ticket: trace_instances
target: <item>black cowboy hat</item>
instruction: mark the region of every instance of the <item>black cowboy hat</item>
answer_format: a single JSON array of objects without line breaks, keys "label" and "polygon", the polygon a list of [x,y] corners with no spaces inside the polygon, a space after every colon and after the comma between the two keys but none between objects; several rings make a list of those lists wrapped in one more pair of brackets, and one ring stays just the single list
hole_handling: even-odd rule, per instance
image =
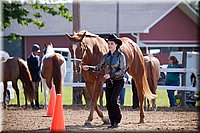
[{"label": "black cowboy hat", "polygon": [[110,34],[106,40],[108,42],[109,41],[113,41],[120,46],[122,45],[122,41],[114,34]]}]

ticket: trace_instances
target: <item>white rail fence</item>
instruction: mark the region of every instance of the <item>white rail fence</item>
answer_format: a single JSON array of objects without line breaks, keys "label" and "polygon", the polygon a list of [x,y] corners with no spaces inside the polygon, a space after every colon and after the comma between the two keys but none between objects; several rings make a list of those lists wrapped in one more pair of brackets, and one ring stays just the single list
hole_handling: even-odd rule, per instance
[{"label": "white rail fence", "polygon": [[[157,89],[170,90],[186,90],[193,91],[197,91],[200,89],[197,86],[199,85],[196,85],[196,87],[188,86],[181,86],[181,84],[180,82],[180,86],[171,86],[159,85],[158,84]],[[159,72],[179,72],[180,74],[183,73],[191,72],[192,73],[197,73],[197,70],[192,68],[187,69],[185,68],[163,68],[159,70],[161,71]],[[64,85],[65,86],[79,87],[83,88],[81,87],[85,87],[85,83],[69,83],[65,82]],[[125,84],[125,88],[132,88],[132,85],[130,84]],[[102,86],[105,87],[105,84]],[[199,78],[198,75],[197,78]],[[190,79],[185,79],[188,80]],[[197,81],[198,83],[198,80]]]},{"label": "white rail fence", "polygon": [[[184,68],[163,68],[159,70],[161,71],[159,72],[173,72],[186,73],[188,72],[197,74],[197,80],[196,84],[197,83],[196,87],[188,86],[181,86],[182,83],[180,83],[180,86],[171,86],[159,85],[158,84],[157,89],[170,90],[183,90],[187,91],[185,90],[192,91],[200,91],[199,88],[199,72],[196,71],[198,70],[191,68],[188,69]],[[85,83],[72,83],[66,82],[65,81],[64,86],[76,87],[80,87],[80,89],[85,87]],[[12,85],[10,81],[8,85],[9,87],[9,89],[11,93],[11,99],[14,98],[14,88],[13,90]],[[2,82],[0,87],[1,89],[0,99],[0,103],[2,101],[3,91],[3,87]],[[130,84],[125,84],[125,88],[132,88],[132,85]],[[22,88],[22,84],[19,84],[18,87],[21,88]],[[103,87],[107,86],[104,83]],[[185,79],[188,80],[190,79]]]}]

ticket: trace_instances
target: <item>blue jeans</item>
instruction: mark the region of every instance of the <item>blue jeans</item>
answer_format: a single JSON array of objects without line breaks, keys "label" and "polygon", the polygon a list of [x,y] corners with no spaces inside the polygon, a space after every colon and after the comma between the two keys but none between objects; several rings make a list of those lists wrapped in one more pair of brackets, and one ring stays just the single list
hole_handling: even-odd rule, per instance
[{"label": "blue jeans", "polygon": [[125,89],[124,87],[121,91],[119,97],[121,107],[122,106],[124,105],[124,101],[125,93]]},{"label": "blue jeans", "polygon": [[[174,94],[175,90],[167,90],[169,100],[170,104],[170,107],[174,107],[175,105],[175,99]],[[165,85],[170,86],[179,86],[180,83],[179,82],[175,83],[166,82]]]}]

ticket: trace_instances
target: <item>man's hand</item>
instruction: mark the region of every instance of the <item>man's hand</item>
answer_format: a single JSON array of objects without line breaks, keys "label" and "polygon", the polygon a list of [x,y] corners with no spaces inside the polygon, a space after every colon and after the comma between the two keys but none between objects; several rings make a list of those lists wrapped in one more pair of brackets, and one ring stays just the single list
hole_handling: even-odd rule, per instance
[{"label": "man's hand", "polygon": [[105,79],[109,79],[110,78],[110,74],[106,74],[103,76]]}]

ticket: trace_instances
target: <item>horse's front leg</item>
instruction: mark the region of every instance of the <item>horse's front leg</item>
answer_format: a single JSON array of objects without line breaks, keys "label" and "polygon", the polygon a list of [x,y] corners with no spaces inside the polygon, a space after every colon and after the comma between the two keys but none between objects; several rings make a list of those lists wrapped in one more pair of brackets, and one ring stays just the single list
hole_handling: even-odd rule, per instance
[{"label": "horse's front leg", "polygon": [[98,99],[101,93],[102,93],[103,83],[102,82],[98,82],[98,81],[102,81],[104,80],[100,80],[98,79],[95,90],[94,97],[93,95],[94,99],[93,97],[94,101],[95,102],[90,103],[95,105],[92,106],[94,106],[96,111],[98,115],[104,123],[105,124],[110,124],[110,122],[109,118],[104,116],[102,111],[100,109],[98,105],[97,104]]},{"label": "horse's front leg", "polygon": [[93,96],[94,84],[93,82],[87,82],[86,80],[86,87],[88,91],[89,96],[91,100],[90,106],[91,108],[90,109],[90,113],[87,120],[85,121],[84,126],[88,127],[91,126],[91,123],[93,119],[94,108],[91,103],[92,103]]},{"label": "horse's front leg", "polygon": [[6,101],[7,89],[7,82],[3,82],[4,86],[3,101],[3,108],[6,109]]}]

